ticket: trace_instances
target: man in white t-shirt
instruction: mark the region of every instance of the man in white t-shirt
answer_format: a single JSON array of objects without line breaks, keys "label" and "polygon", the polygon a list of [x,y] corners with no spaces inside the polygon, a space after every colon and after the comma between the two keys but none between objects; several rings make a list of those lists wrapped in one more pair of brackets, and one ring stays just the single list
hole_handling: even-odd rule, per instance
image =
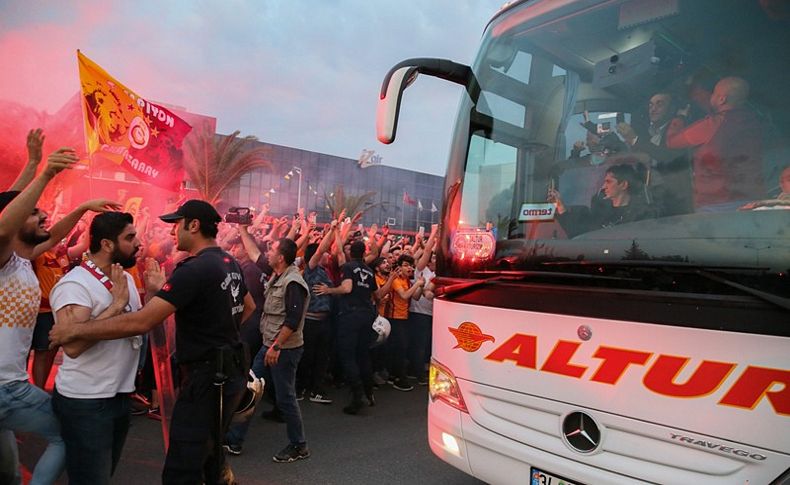
[{"label": "man in white t-shirt", "polygon": [[433,303],[433,292],[434,286],[432,281],[435,276],[436,256],[433,251],[440,226],[434,223],[431,229],[431,233],[422,253],[416,263],[414,277],[424,279],[425,285],[422,292],[418,294],[410,301],[409,316],[409,332],[410,336],[409,355],[409,375],[415,377],[419,385],[427,385],[427,377],[424,367],[426,356],[430,351],[429,347],[432,327]]},{"label": "man in white t-shirt", "polygon": [[[97,342],[78,341],[64,345],[64,359],[56,378],[52,406],[61,423],[61,433],[66,446],[66,468],[70,483],[98,485],[108,484],[119,460],[130,422],[130,395],[133,391],[142,338],[136,336]],[[81,264],[59,280],[51,292],[50,299],[56,322],[79,322],[105,318],[141,309],[141,302],[133,278],[122,269],[134,267],[140,244],[131,214],[120,212],[106,212],[95,217],[89,229],[90,245],[88,257]]]},{"label": "man in white t-shirt", "polygon": [[33,432],[49,442],[32,473],[31,484],[52,484],[63,471],[65,451],[58,422],[52,411],[49,394],[29,383],[26,365],[41,295],[39,284],[30,261],[63,238],[88,207],[70,214],[48,231],[45,226],[46,217],[35,207],[42,192],[58,173],[73,166],[79,160],[72,149],[62,148],[49,155],[46,168],[27,185],[27,181],[18,186],[28,185],[24,190],[0,193],[0,428],[3,441],[2,477],[16,474],[7,468],[9,463],[13,466],[16,459],[7,456],[9,450],[12,454],[17,443],[8,441],[13,435],[7,431]]}]

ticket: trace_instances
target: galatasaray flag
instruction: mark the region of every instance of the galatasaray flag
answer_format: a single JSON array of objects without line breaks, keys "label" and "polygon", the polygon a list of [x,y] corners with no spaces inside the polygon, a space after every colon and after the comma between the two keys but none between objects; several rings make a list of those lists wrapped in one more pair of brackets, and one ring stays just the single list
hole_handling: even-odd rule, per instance
[{"label": "galatasaray flag", "polygon": [[176,192],[184,178],[182,144],[184,137],[191,131],[191,126],[167,109],[142,98],[120,83],[95,63],[77,51],[81,89],[86,147],[92,161],[105,160],[121,166],[140,180]]}]

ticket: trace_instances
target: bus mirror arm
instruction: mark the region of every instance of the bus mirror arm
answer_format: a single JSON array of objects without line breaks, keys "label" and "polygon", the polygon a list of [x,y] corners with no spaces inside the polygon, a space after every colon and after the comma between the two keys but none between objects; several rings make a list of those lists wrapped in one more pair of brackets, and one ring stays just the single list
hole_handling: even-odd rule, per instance
[{"label": "bus mirror arm", "polygon": [[414,82],[420,73],[436,77],[462,85],[469,91],[476,83],[472,83],[474,76],[469,66],[443,59],[427,58],[416,58],[405,60],[395,65],[386,75],[382,84],[379,102],[377,108],[376,125],[378,141],[388,145],[394,141],[396,133],[400,107],[403,91]]}]

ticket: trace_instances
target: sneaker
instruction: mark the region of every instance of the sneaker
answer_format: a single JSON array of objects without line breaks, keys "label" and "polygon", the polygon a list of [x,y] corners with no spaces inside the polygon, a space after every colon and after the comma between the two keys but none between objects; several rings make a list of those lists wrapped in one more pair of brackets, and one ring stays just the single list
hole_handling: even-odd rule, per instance
[{"label": "sneaker", "polygon": [[379,373],[374,373],[373,376],[373,380],[374,384],[379,385],[383,385],[387,382],[386,381]]},{"label": "sneaker", "polygon": [[428,385],[428,379],[426,376],[422,376],[417,380],[417,384],[421,386],[425,386]]},{"label": "sneaker", "polygon": [[160,407],[156,406],[158,407],[153,407],[149,409],[147,413],[147,417],[154,420],[161,421],[162,420]]},{"label": "sneaker", "polygon": [[393,385],[395,383],[395,379],[393,378],[387,378],[386,380],[386,384],[391,385]]},{"label": "sneaker", "polygon": [[311,402],[326,404],[331,404],[333,401],[330,397],[322,393],[315,393],[311,392],[309,398]]},{"label": "sneaker", "polygon": [[376,401],[375,396],[372,391],[368,393],[366,393],[366,398],[370,407],[374,407],[376,405]]},{"label": "sneaker", "polygon": [[148,408],[140,407],[132,407],[131,413],[129,413],[133,416],[143,416],[148,414],[149,410]]},{"label": "sneaker", "polygon": [[266,411],[261,414],[262,418],[267,420],[276,422],[281,423],[285,423],[285,419],[282,416],[280,412],[276,410]]},{"label": "sneaker", "polygon": [[413,390],[413,386],[411,385],[407,382],[403,380],[397,379],[399,380],[395,380],[392,384],[392,387],[397,390],[406,392],[411,391]]},{"label": "sneaker", "polygon": [[224,443],[223,448],[229,455],[233,455],[237,456],[242,454],[242,449],[241,445],[229,444],[225,444]]},{"label": "sneaker", "polygon": [[306,391],[304,389],[300,391],[297,391],[297,401],[303,401],[305,397]]},{"label": "sneaker", "polygon": [[310,458],[310,452],[306,444],[297,446],[297,445],[288,444],[285,448],[275,455],[273,457],[273,461],[279,463],[290,463],[302,459]]}]

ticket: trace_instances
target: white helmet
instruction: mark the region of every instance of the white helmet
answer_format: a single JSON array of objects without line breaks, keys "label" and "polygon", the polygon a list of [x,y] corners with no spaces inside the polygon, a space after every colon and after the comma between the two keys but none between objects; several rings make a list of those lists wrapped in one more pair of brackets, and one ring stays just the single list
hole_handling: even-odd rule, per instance
[{"label": "white helmet", "polygon": [[244,392],[244,394],[237,408],[234,413],[234,422],[240,419],[244,416],[252,413],[263,394],[265,383],[264,378],[258,378],[250,369],[247,379],[247,387]]},{"label": "white helmet", "polygon": [[372,325],[372,330],[377,334],[376,340],[371,343],[371,347],[374,347],[380,345],[386,341],[391,331],[391,325],[389,321],[385,318],[379,315],[374,321]]}]

